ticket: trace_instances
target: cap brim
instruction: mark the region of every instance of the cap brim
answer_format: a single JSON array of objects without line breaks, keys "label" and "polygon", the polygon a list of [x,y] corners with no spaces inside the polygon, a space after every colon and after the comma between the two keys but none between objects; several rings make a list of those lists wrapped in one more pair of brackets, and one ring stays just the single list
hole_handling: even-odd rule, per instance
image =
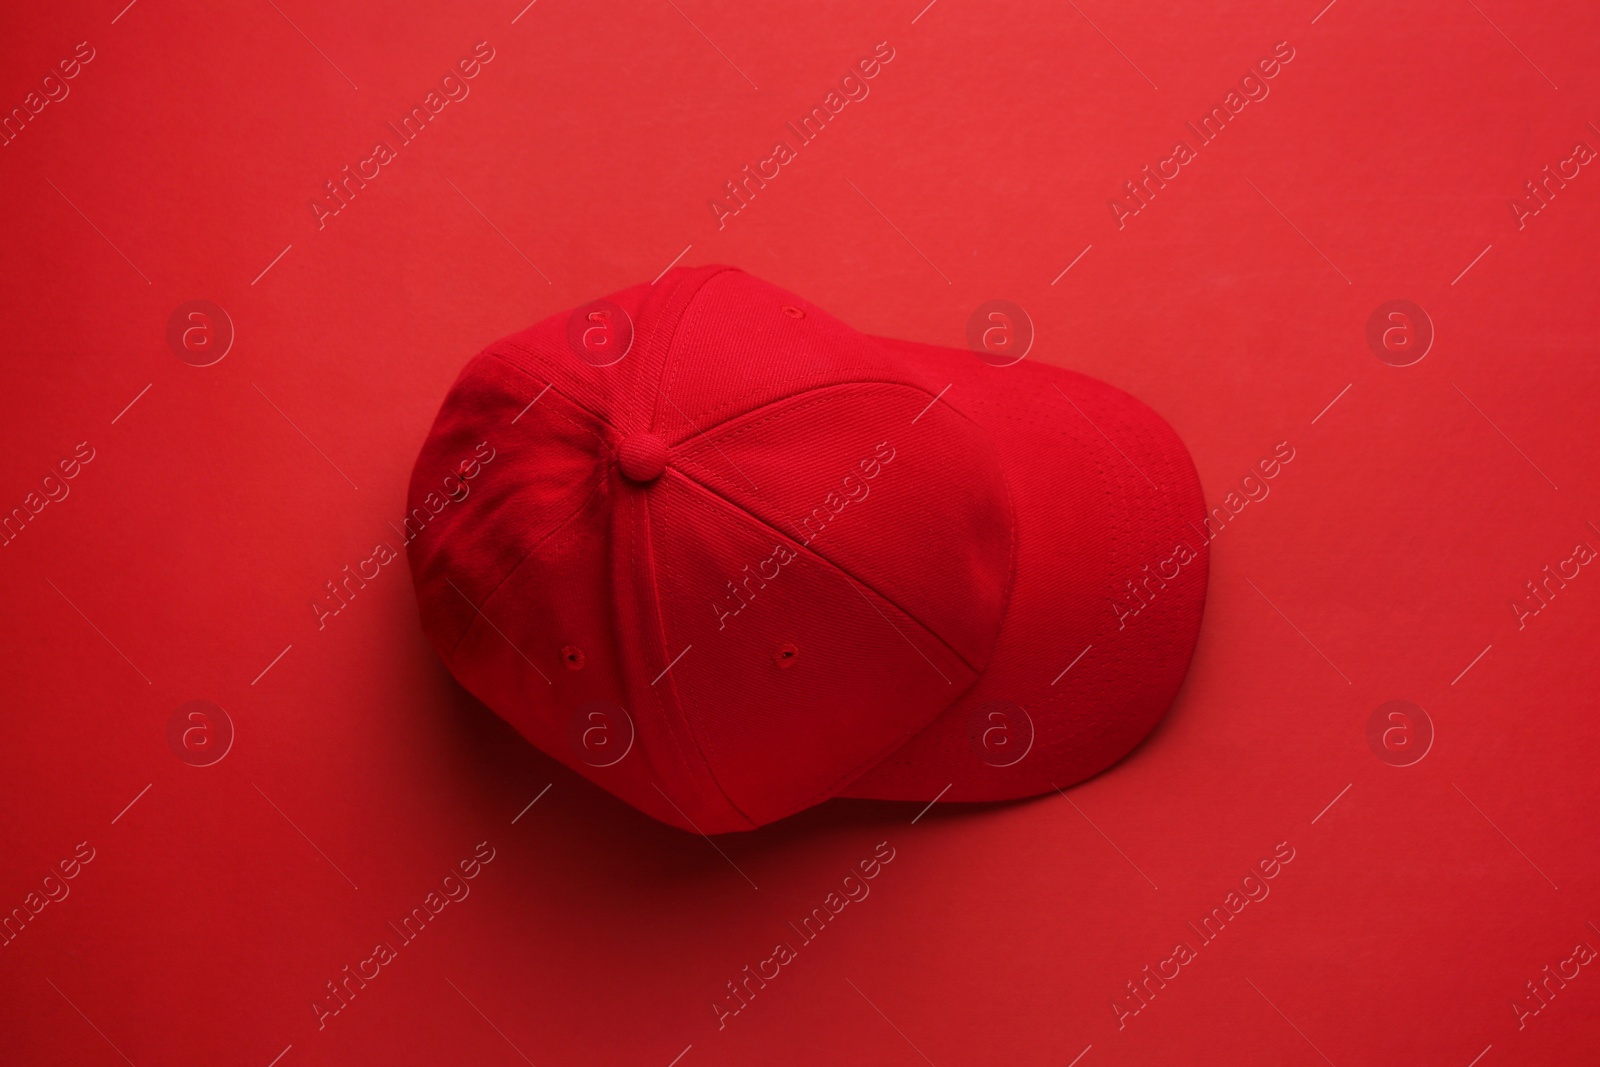
[{"label": "cap brim", "polygon": [[951,385],[940,399],[986,429],[1000,455],[1012,501],[1014,578],[1005,618],[985,672],[962,697],[899,749],[838,792],[847,797],[911,800],[991,801],[1039,795],[1093,776],[1121,759],[1144,739],[1168,711],[1188,670],[1201,623],[1209,562],[1204,496],[1193,462],[1174,430],[1138,399],[1087,376],[1027,359],[1007,367],[990,366],[971,352],[879,338],[887,346]]}]

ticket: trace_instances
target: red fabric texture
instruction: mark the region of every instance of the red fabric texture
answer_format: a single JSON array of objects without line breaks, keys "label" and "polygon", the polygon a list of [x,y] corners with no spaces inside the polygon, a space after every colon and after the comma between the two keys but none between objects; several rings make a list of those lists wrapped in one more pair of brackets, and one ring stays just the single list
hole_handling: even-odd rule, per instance
[{"label": "red fabric texture", "polygon": [[[1197,636],[1206,582],[1203,499],[1187,451],[1158,415],[1108,385],[1034,362],[996,369],[970,353],[866,337],[794,295],[728,267],[685,268],[607,298],[633,321],[632,346],[621,360],[597,367],[571,350],[568,315],[556,316],[491,346],[467,365],[445,401],[415,467],[409,496],[421,524],[408,546],[426,633],[457,679],[541,749],[655,818],[703,834],[754,828],[837,795],[907,799],[991,800],[1031,795],[1089,777],[1124,755],[1158,722],[1181,684]],[[1011,717],[999,745],[990,723],[1001,700]]]},{"label": "red fabric texture", "polygon": [[[1016,573],[1010,607],[992,658],[982,678],[904,748],[841,791],[842,795],[892,799],[930,799],[943,791],[943,801],[986,801],[1038,795],[1081,781],[1114,764],[1146,737],[1171,705],[1183,680],[1196,644],[1207,584],[1209,555],[1203,496],[1195,466],[1175,432],[1147,406],[1111,386],[1054,366],[1026,361],[999,369],[963,351],[885,341],[952,383],[942,401],[983,427],[999,451],[1018,517]],[[982,709],[996,702],[1018,705],[1026,714],[1022,721],[992,720],[1004,724],[1003,744],[1032,746],[1017,762],[995,742],[985,746],[980,733],[993,728]]]}]

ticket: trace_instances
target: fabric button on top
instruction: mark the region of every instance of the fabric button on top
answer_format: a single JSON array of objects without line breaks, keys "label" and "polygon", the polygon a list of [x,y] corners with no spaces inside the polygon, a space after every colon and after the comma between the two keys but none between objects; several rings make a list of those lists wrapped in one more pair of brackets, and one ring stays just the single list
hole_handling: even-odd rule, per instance
[{"label": "fabric button on top", "polygon": [[623,474],[632,481],[644,483],[653,481],[663,473],[666,467],[668,452],[665,442],[658,436],[648,433],[633,433],[624,438],[618,448],[619,464]]}]

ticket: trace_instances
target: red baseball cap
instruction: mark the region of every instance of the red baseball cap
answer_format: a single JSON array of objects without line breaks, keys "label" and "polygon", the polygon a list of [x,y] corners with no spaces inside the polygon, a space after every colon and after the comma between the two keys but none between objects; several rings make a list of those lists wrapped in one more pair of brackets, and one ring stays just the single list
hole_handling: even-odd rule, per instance
[{"label": "red baseball cap", "polygon": [[733,268],[681,268],[498,341],[468,363],[446,398],[413,471],[405,536],[425,631],[456,679],[537,747],[657,820],[706,834],[756,828],[836,796],[905,800],[990,801],[1044,794],[1097,774],[1131,750],[1166,713],[1190,664],[1208,578],[1204,501],[1193,462],[1172,428],[1139,401],[1099,381],[1029,359],[999,368],[972,352],[866,336],[804,300]]}]

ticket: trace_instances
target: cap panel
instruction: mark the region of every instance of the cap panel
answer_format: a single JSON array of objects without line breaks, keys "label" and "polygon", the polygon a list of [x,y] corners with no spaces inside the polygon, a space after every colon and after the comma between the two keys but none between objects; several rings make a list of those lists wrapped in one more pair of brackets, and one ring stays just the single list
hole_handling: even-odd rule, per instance
[{"label": "cap panel", "polygon": [[[605,477],[605,465],[596,460],[611,453],[614,427],[641,427],[647,420],[658,385],[683,301],[692,295],[693,282],[714,271],[671,271],[664,285],[636,285],[604,298],[629,319],[632,338],[627,356],[606,366],[592,366],[572,348],[568,329],[575,312],[555,314],[514,335],[497,340],[467,364],[446,395],[414,467],[408,493],[409,514],[419,519],[440,514],[424,531],[416,523],[406,523],[408,554],[426,625],[448,663],[449,651],[473,617],[444,580],[452,574],[468,576],[480,595],[487,596],[544,535],[546,523],[565,519],[580,498]],[[509,455],[474,503],[471,524],[459,509],[442,508],[428,497],[481,440]]]},{"label": "cap panel", "polygon": [[[705,279],[728,268],[673,269],[656,284],[635,286],[579,308],[548,317],[533,326],[496,342],[490,350],[538,380],[556,383],[569,398],[623,434],[648,428],[667,358],[684,307]],[[632,339],[626,354],[614,362],[596,367],[582,357],[571,336],[574,316],[599,303],[615,304],[626,318]]]},{"label": "cap panel", "polygon": [[[736,808],[759,826],[825,799],[832,791],[895,749],[971,684],[977,673],[914,618],[809,549],[672,469],[661,480],[635,493],[649,498],[651,551],[667,660],[654,687],[678,709],[718,785]],[[746,828],[724,822],[699,827],[707,832]]]},{"label": "cap panel", "polygon": [[675,331],[672,355],[663,375],[652,430],[675,445],[736,415],[815,388],[865,381],[897,381],[936,394],[946,381],[935,381],[919,361],[906,361],[804,299],[743,272],[725,268],[706,275],[684,310]]},{"label": "cap panel", "polygon": [[[562,528],[526,555],[513,572],[482,600],[449,665],[463,685],[542,751],[626,801],[666,821],[677,821],[651,784],[671,768],[655,766],[649,725],[634,714],[622,649],[617,642],[608,530],[613,517],[609,493],[593,494]],[[573,743],[573,729],[584,708],[600,703],[626,711],[606,723],[622,745],[629,730],[638,730],[626,756],[612,766],[596,766],[583,760],[587,750]],[[453,580],[462,585],[470,579],[457,575]]]},{"label": "cap panel", "polygon": [[402,524],[426,632],[447,663],[459,639],[476,617],[472,603],[485,599],[531,550],[571,516],[603,482],[604,427],[592,414],[570,403],[558,392],[486,352],[471,360],[449,392],[413,470],[408,493],[409,510]]},{"label": "cap panel", "polygon": [[1010,581],[1011,507],[998,459],[983,430],[926,391],[902,384],[869,381],[820,387],[743,414],[681,444],[672,459],[675,468],[804,545],[909,614],[959,654],[974,670],[982,670],[999,629]]}]

